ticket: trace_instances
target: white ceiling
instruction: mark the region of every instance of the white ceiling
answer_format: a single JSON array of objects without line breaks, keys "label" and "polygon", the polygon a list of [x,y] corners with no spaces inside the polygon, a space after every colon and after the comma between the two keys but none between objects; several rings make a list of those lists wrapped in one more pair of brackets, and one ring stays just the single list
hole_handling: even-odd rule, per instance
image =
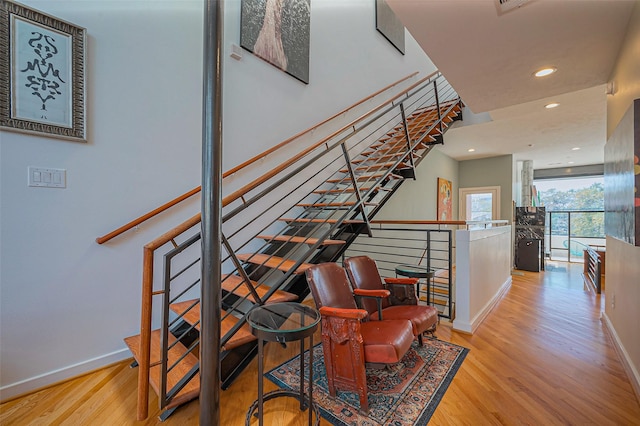
[{"label": "white ceiling", "polygon": [[[468,108],[478,115],[465,114],[463,123],[448,131],[441,151],[458,161],[513,153],[515,160],[533,160],[535,169],[540,169],[602,163],[606,132],[606,84],[614,66],[636,0],[530,0],[519,8],[500,13],[497,0],[386,0],[423,49],[460,95]],[[547,66],[557,67],[557,72],[545,78],[533,78],[533,72]],[[556,109],[545,109],[544,105],[553,101],[561,104]]]}]

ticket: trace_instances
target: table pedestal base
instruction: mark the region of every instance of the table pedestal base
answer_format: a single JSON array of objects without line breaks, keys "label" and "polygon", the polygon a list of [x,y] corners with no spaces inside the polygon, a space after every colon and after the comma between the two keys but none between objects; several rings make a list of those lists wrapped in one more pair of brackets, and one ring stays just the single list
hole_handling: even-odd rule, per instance
[{"label": "table pedestal base", "polygon": [[[278,397],[291,397],[299,400],[301,404],[301,410],[304,411],[308,408],[308,398],[301,398],[299,393],[297,392],[286,390],[277,390],[266,393],[263,397],[263,403]],[[252,415],[258,417],[257,409],[259,404],[259,399],[256,399],[250,407],[247,413],[245,425],[250,426]],[[312,408],[315,418],[314,426],[319,426],[320,418],[320,413],[316,404],[312,402]]]}]

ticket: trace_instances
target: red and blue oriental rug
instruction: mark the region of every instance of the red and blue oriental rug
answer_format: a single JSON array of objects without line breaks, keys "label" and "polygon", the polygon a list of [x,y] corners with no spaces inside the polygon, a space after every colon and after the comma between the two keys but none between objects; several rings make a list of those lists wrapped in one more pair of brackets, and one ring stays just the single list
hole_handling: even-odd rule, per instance
[{"label": "red and blue oriental rug", "polygon": [[[469,350],[453,344],[434,339],[425,341],[425,345],[421,347],[415,342],[400,363],[388,369],[367,369],[367,375],[369,414],[365,415],[359,412],[359,399],[357,394],[353,392],[338,391],[335,399],[329,395],[321,343],[314,347],[314,376],[313,399],[318,406],[323,417],[332,424],[340,426],[355,425],[386,426],[426,425],[431,417]],[[266,373],[267,378],[283,389],[297,391],[299,387],[299,355]],[[305,377],[308,366],[308,351],[305,351]]]}]

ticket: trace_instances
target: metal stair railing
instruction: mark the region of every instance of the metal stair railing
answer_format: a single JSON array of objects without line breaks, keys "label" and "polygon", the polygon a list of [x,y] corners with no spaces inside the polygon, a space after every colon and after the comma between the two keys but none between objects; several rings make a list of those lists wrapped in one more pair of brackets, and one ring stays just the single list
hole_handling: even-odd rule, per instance
[{"label": "metal stair railing", "polygon": [[455,313],[455,304],[454,300],[455,288],[454,278],[455,274],[453,254],[455,248],[454,241],[454,231],[460,226],[466,226],[466,222],[460,221],[429,221],[377,220],[372,222],[373,238],[358,237],[343,254],[343,260],[349,257],[363,255],[368,256],[375,260],[382,275],[386,277],[395,277],[396,266],[403,264],[410,264],[425,267],[435,273],[428,288],[430,293],[421,290],[420,303],[429,303],[437,308],[441,317],[453,320]]},{"label": "metal stair railing", "polygon": [[[444,129],[441,118],[447,116],[460,103],[456,93],[438,72],[416,83],[401,94],[392,98],[297,154],[284,164],[223,198],[223,227],[225,254],[221,261],[226,278],[238,274],[248,293],[239,295],[231,291],[225,293],[222,299],[223,308],[227,311],[222,320],[234,315],[236,323],[221,339],[222,351],[246,321],[245,316],[256,304],[266,303],[276,292],[287,289],[299,269],[344,225],[355,222],[368,224],[367,204],[380,187],[384,187],[393,179],[400,179],[395,170],[407,161],[414,168],[413,154],[419,151],[428,151],[434,141],[423,142],[436,127],[441,135]],[[172,399],[197,373],[197,366],[191,368],[185,379],[171,389],[167,389],[167,375],[182,359],[170,365],[168,353],[174,344],[169,343],[170,328],[181,321],[186,311],[179,316],[169,310],[171,304],[199,293],[200,254],[197,249],[200,236],[195,227],[200,220],[198,214],[145,247],[145,271],[143,279],[143,316],[141,327],[141,352],[140,369],[149,368],[149,344],[151,332],[153,295],[163,295],[161,322],[161,388],[159,397],[161,408],[167,407]],[[394,162],[375,161],[362,154],[384,135],[396,133],[398,126],[404,133],[404,149]],[[174,247],[164,255],[164,282],[162,290],[153,292],[153,252],[170,240]],[[279,237],[288,237],[291,242],[294,237],[316,238],[309,244],[295,244],[288,242],[262,241],[259,236],[266,233]],[[433,120],[426,120],[425,125],[413,135],[412,120],[424,119],[423,115],[433,115]],[[178,342],[185,341],[196,326],[192,325],[175,336]],[[148,383],[148,373],[139,373],[139,388]],[[266,259],[253,265],[248,262],[258,254],[266,255]],[[147,403],[148,389],[146,395],[139,390],[138,404]],[[174,240],[186,232],[193,233],[183,243]],[[192,352],[197,346],[198,340],[187,343],[187,352]],[[285,271],[279,271],[288,258],[294,263]],[[361,159],[369,165],[353,167],[354,159]],[[252,253],[241,262],[237,254],[244,251]],[[335,193],[315,194],[328,186]],[[263,286],[267,291],[259,297],[256,290]],[[280,264],[266,266],[278,256]],[[348,201],[349,194],[355,194],[356,201]],[[443,91],[438,95],[433,91],[439,87]],[[346,165],[347,173],[340,172]],[[308,207],[299,207],[305,201]],[[289,222],[282,221],[291,215]],[[259,283],[255,288],[251,281]]]}]

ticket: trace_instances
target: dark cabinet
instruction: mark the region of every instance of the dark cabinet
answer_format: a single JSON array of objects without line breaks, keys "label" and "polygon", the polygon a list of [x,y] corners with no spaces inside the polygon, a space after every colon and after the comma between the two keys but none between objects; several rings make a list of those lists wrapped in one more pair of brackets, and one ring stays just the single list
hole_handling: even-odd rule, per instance
[{"label": "dark cabinet", "polygon": [[540,240],[536,239],[520,239],[518,243],[516,255],[516,269],[535,272],[540,272]]},{"label": "dark cabinet", "polygon": [[516,207],[515,216],[516,229],[515,242],[515,257],[514,261],[516,269],[537,272],[544,270],[544,244],[545,222],[545,207]]}]

